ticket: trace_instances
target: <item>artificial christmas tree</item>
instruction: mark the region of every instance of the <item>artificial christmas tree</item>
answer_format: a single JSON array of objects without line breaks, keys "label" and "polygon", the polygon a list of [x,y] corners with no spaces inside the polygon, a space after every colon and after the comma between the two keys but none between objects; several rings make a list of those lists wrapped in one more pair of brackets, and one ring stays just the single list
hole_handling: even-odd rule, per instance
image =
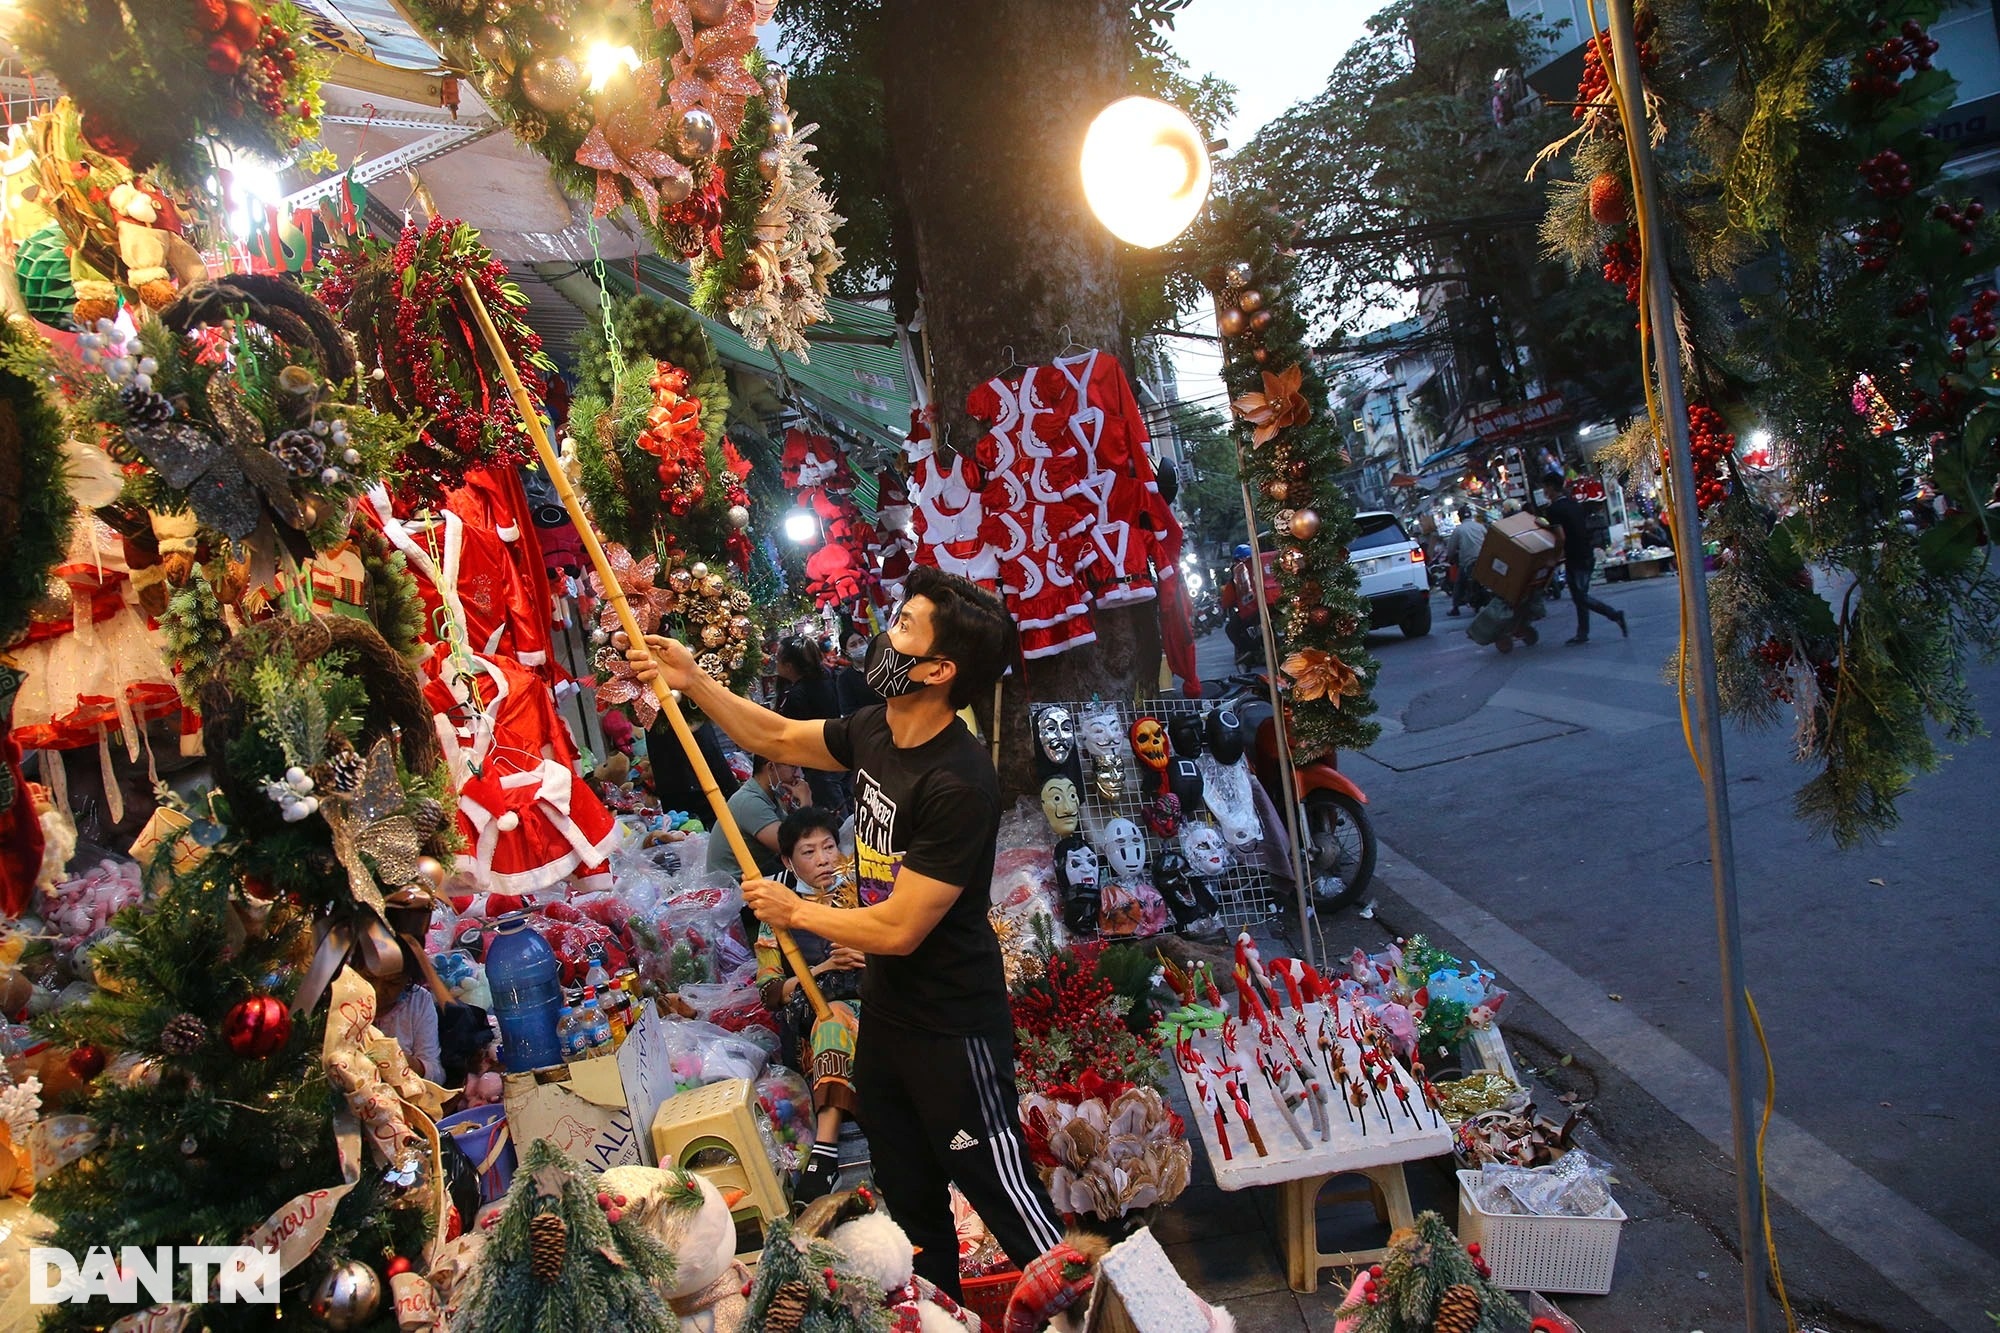
[{"label": "artificial christmas tree", "polygon": [[1427,1211],[1417,1217],[1413,1226],[1392,1235],[1387,1258],[1364,1274],[1337,1315],[1342,1333],[1528,1333],[1531,1319],[1518,1302],[1487,1279],[1488,1270],[1474,1248],[1465,1247],[1437,1213]]}]

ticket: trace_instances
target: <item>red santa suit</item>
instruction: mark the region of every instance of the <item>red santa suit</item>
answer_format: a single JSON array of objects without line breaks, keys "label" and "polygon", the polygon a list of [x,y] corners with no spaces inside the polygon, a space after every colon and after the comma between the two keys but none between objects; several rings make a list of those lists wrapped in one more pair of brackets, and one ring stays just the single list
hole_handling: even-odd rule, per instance
[{"label": "red santa suit", "polygon": [[1094,512],[1090,533],[1097,557],[1090,574],[1097,604],[1110,605],[1149,600],[1156,595],[1155,578],[1174,568],[1165,548],[1179,546],[1178,524],[1160,493],[1147,448],[1149,436],[1125,372],[1114,357],[1094,349],[1074,356],[1057,358],[1052,368],[1062,383],[1055,392],[1086,468],[1081,488],[1085,504]]},{"label": "red santa suit", "polygon": [[[443,607],[474,652],[504,655],[525,666],[541,668],[548,664],[548,606],[537,607],[527,581],[516,569],[510,543],[499,532],[446,509],[429,533],[419,533],[387,510],[385,494],[377,490],[376,515],[390,541],[405,555],[426,607],[426,639],[437,642],[437,612]],[[438,539],[437,557],[433,558],[429,540]]]},{"label": "red santa suit", "polygon": [[532,508],[517,469],[486,467],[467,472],[464,486],[448,494],[444,507],[465,519],[471,525],[492,531],[502,544],[516,586],[507,591],[508,604],[526,607],[528,615],[508,628],[515,647],[514,657],[525,665],[538,666],[548,663],[554,619],[554,596],[546,565],[532,529]]},{"label": "red santa suit", "polygon": [[913,464],[910,483],[913,512],[912,528],[917,541],[916,560],[992,588],[999,582],[999,564],[983,533],[983,509],[979,473],[962,457],[955,457],[947,468],[938,466],[933,440],[912,437],[905,448]]},{"label": "red santa suit", "polygon": [[575,772],[577,752],[545,681],[508,659],[471,654],[458,663],[448,645],[437,645],[425,665],[425,691],[458,797],[458,822],[466,844],[456,863],[494,892],[560,899],[564,879],[576,873],[580,890],[608,889],[612,882],[606,859],[618,839],[614,818]]}]

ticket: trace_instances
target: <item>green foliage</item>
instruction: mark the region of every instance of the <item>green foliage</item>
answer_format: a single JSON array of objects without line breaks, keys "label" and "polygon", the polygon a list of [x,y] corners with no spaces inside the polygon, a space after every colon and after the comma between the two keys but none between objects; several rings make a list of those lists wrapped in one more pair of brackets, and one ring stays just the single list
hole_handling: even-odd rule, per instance
[{"label": "green foliage", "polygon": [[1343,1320],[1353,1320],[1354,1333],[1431,1333],[1436,1325],[1438,1308],[1448,1288],[1464,1284],[1478,1293],[1481,1309],[1472,1333],[1527,1333],[1530,1325],[1528,1313],[1505,1291],[1483,1278],[1456,1235],[1436,1212],[1427,1211],[1417,1216],[1413,1228],[1394,1237],[1376,1285],[1381,1299],[1372,1304],[1360,1298],[1343,1305],[1336,1313]]},{"label": "green foliage", "polygon": [[[114,935],[93,949],[92,964],[104,988],[37,1021],[38,1030],[62,1046],[90,1045],[129,1054],[89,1084],[74,1111],[94,1121],[102,1137],[84,1157],[37,1184],[36,1211],[54,1223],[49,1243],[81,1254],[93,1246],[232,1245],[294,1196],[338,1183],[341,1177],[331,1126],[334,1099],[319,1065],[325,1015],[301,1015],[283,1049],[262,1060],[237,1057],[219,1038],[223,1019],[237,1001],[270,993],[287,999],[296,978],[294,964],[311,942],[310,918],[281,902],[269,908],[261,928],[244,931],[241,864],[225,851],[169,882],[153,905],[119,914]],[[281,1314],[264,1305],[216,1304],[200,1308],[194,1320],[214,1330],[263,1329],[276,1316],[307,1323],[305,1303],[318,1278],[349,1255],[378,1265],[385,1250],[415,1257],[426,1235],[423,1209],[387,1206],[388,1198],[365,1184],[344,1200],[325,1243],[283,1285]],[[99,1328],[129,1310],[97,1303],[51,1307],[42,1328],[53,1330]],[[168,1022],[192,1014],[206,1029],[207,1039],[187,1055],[166,1052],[159,1039]]]},{"label": "green foliage", "polygon": [[1195,478],[1183,485],[1176,504],[1188,515],[1192,549],[1204,559],[1245,539],[1245,523],[1234,438],[1224,411],[1199,405],[1179,404],[1173,410],[1174,428],[1186,443]]},{"label": "green foliage", "polygon": [[169,657],[177,672],[177,686],[185,702],[198,706],[199,694],[212,677],[220,654],[230,634],[224,611],[204,569],[196,567],[186,584],[171,594],[161,620]]},{"label": "green foliage", "polygon": [[0,502],[0,543],[4,543],[8,558],[0,564],[0,647],[9,643],[26,630],[31,609],[45,594],[49,573],[68,547],[76,507],[68,492],[62,448],[64,425],[61,414],[47,394],[48,371],[41,342],[8,320],[0,331],[0,450],[14,455],[8,462],[18,482],[18,494]]},{"label": "green foliage", "polygon": [[743,1328],[761,1329],[775,1325],[773,1304],[782,1309],[795,1301],[803,1304],[803,1321],[786,1325],[800,1333],[886,1333],[891,1325],[880,1288],[853,1269],[845,1255],[821,1239],[800,1237],[788,1218],[772,1223],[755,1275]]},{"label": "green foliage", "polygon": [[[1770,5],[1758,0],[1675,0],[1656,7],[1658,67],[1648,72],[1663,189],[1657,206],[1673,228],[1670,264],[1686,348],[1688,397],[1721,411],[1736,431],[1769,430],[1787,470],[1784,485],[1723,460],[1728,496],[1701,513],[1706,536],[1722,553],[1709,594],[1722,706],[1747,724],[1791,719],[1798,757],[1821,770],[1796,795],[1799,817],[1843,846],[1891,830],[1912,779],[1943,761],[1939,740],[1963,740],[1982,731],[1965,676],[1967,660],[2000,652],[2000,590],[1986,554],[1995,529],[1996,347],[1966,293],[1991,284],[2000,238],[1942,172],[1947,148],[1923,132],[1955,99],[1948,72],[1916,70],[1884,91],[1863,85],[1865,51],[1939,15],[1937,3]],[[1580,267],[1613,235],[1590,220],[1581,189],[1556,193],[1543,236]],[[1575,177],[1625,172],[1622,139],[1605,131],[1568,143]],[[1934,485],[1952,512],[1923,532],[1902,518],[1902,497],[1922,479]],[[1875,193],[1864,165],[1884,152],[1902,158],[1911,189]],[[1730,62],[1711,61],[1716,40],[1729,42]],[[1638,463],[1658,446],[1635,436]]]},{"label": "green foliage", "polygon": [[357,524],[351,533],[367,577],[367,617],[393,649],[408,659],[421,658],[427,650],[422,638],[426,625],[424,604],[414,576],[409,572],[407,557],[370,523]]},{"label": "green foliage", "polygon": [[[1324,653],[1354,673],[1353,693],[1304,698],[1295,690],[1288,705],[1294,760],[1302,763],[1320,759],[1335,749],[1365,749],[1379,733],[1371,691],[1377,667],[1364,645],[1368,619],[1345,548],[1354,530],[1352,501],[1334,479],[1344,465],[1342,424],[1333,417],[1325,383],[1311,365],[1297,261],[1286,249],[1290,230],[1265,196],[1246,191],[1233,196],[1197,240],[1207,257],[1206,272],[1219,284],[1222,264],[1246,261],[1274,319],[1262,333],[1248,331],[1229,342],[1225,379],[1232,396],[1266,392],[1266,376],[1298,367],[1310,417],[1258,446],[1243,432],[1243,453],[1258,507],[1260,527],[1273,524],[1279,510],[1313,509],[1322,526],[1308,541],[1278,533],[1280,664],[1300,650]],[[1283,483],[1283,503],[1274,500],[1270,487]],[[1260,346],[1267,357],[1261,365],[1253,357]]]},{"label": "green foliage", "polygon": [[[679,1325],[655,1285],[671,1283],[674,1256],[639,1226],[613,1227],[596,1201],[596,1177],[544,1139],[528,1145],[479,1261],[475,1292],[463,1313],[462,1327],[470,1333],[561,1333],[566,1330],[609,1329],[670,1333]],[[559,1217],[567,1228],[561,1270],[555,1281],[545,1282],[532,1271],[534,1219],[550,1215]]]}]

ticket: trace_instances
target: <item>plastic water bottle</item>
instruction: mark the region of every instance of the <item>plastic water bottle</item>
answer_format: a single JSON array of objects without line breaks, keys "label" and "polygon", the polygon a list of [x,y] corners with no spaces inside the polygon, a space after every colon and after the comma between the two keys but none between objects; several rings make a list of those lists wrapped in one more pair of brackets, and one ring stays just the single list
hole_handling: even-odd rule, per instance
[{"label": "plastic water bottle", "polygon": [[582,1058],[586,1052],[584,1028],[579,1016],[573,1008],[566,1004],[562,1008],[558,1028],[560,1042],[565,1061]]},{"label": "plastic water bottle", "polygon": [[563,1052],[558,1030],[562,1005],[557,957],[543,938],[529,926],[524,913],[510,913],[497,923],[486,955],[486,972],[502,1037],[501,1059],[508,1072],[525,1072],[563,1063]]},{"label": "plastic water bottle", "polygon": [[612,1041],[611,1027],[597,1000],[594,988],[586,987],[582,1024],[587,1032],[586,1043],[589,1050],[593,1052],[610,1046]]},{"label": "plastic water bottle", "polygon": [[594,988],[601,996],[610,984],[610,978],[603,965],[602,950],[593,945],[590,956],[591,960],[583,982],[587,987]]}]

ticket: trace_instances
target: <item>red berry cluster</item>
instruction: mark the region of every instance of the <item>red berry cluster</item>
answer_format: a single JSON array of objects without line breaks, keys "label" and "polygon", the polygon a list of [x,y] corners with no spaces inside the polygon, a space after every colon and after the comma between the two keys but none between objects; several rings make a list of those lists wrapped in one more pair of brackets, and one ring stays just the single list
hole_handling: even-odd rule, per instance
[{"label": "red berry cluster", "polygon": [[1783,702],[1790,702],[1792,697],[1787,677],[1785,673],[1794,655],[1792,649],[1774,635],[1752,650],[1752,657],[1763,669],[1764,686],[1771,698]]},{"label": "red berry cluster", "polygon": [[1977,247],[1973,238],[1985,213],[1984,205],[1979,200],[1971,200],[1962,210],[1953,208],[1948,202],[1940,201],[1932,207],[1931,216],[1945,223],[1964,237],[1960,249],[1961,256],[1970,256]]},{"label": "red berry cluster", "polygon": [[1894,313],[1900,317],[1910,318],[1922,313],[1929,306],[1930,296],[1928,289],[1919,289],[1893,307]]},{"label": "red berry cluster", "polygon": [[1370,1305],[1378,1304],[1383,1297],[1378,1284],[1384,1270],[1380,1264],[1372,1265],[1361,1277],[1361,1294],[1364,1301]]},{"label": "red berry cluster", "polygon": [[1970,314],[1953,315],[1946,325],[1954,345],[1950,355],[1954,362],[1961,363],[1966,359],[1968,349],[1977,343],[1989,342],[2000,335],[2000,324],[1996,324],[1996,310],[2000,310],[2000,291],[1988,287],[1976,295],[1970,308]]},{"label": "red berry cluster", "polygon": [[[1924,25],[1911,18],[1902,24],[1899,36],[1892,36],[1875,46],[1863,51],[1857,62],[1848,86],[1849,92],[1881,98],[1893,97],[1899,89],[1901,76],[1913,70],[1926,71],[1933,67],[1933,58],[1939,49],[1939,42],[1928,37]],[[1888,28],[1885,20],[1877,19],[1870,28],[1878,34]]]},{"label": "red berry cluster", "polygon": [[[1125,1071],[1161,1052],[1161,1040],[1155,1033],[1133,1034],[1117,1014],[1115,986],[1095,970],[1102,944],[1090,943],[1059,950],[1049,958],[1044,977],[1028,985],[1011,1000],[1014,1026],[1024,1036],[1016,1055],[1026,1083],[1039,1090],[1078,1082],[1087,1071]],[[1059,1059],[1046,1047],[1049,1037],[1063,1037],[1068,1053]]]},{"label": "red berry cluster", "polygon": [[1623,286],[1627,302],[1637,306],[1640,299],[1641,269],[1641,253],[1637,228],[1628,226],[1621,238],[1605,243],[1602,273],[1606,281]]},{"label": "red berry cluster", "polygon": [[[1572,113],[1574,119],[1583,119],[1610,91],[1610,79],[1604,63],[1606,57],[1612,54],[1611,40],[1609,32],[1599,32],[1585,45],[1584,64]],[[1650,12],[1641,12],[1635,18],[1634,29],[1641,73],[1655,68],[1659,58],[1650,39],[1656,25]]]},{"label": "red berry cluster", "polygon": [[1888,266],[1893,250],[1903,235],[1903,225],[1899,219],[1889,218],[1860,227],[1854,250],[1863,272],[1880,272]]},{"label": "red berry cluster", "polygon": [[1690,444],[1696,482],[1696,504],[1698,510],[1705,512],[1728,495],[1728,485],[1722,475],[1722,459],[1734,453],[1736,437],[1729,432],[1721,414],[1707,404],[1695,403],[1688,408]]},{"label": "red berry cluster", "polygon": [[1891,201],[1908,196],[1915,188],[1913,174],[1906,160],[1895,149],[1885,149],[1860,164],[1857,171],[1878,200]]},{"label": "red berry cluster", "polygon": [[1482,1279],[1490,1281],[1492,1277],[1492,1270],[1482,1255],[1480,1242],[1471,1242],[1466,1244],[1465,1248],[1476,1270]]}]

